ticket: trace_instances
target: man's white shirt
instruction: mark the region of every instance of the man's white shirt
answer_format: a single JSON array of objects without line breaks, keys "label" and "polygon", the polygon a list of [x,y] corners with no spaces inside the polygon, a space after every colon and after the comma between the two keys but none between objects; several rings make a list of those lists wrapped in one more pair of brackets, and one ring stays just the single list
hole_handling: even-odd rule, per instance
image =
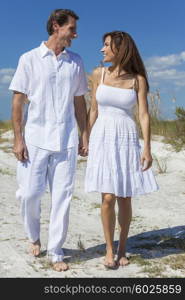
[{"label": "man's white shirt", "polygon": [[21,56],[15,73],[9,88],[11,90],[26,94],[29,101],[26,124],[25,125],[25,142],[41,148],[53,151],[60,151],[72,147],[76,147],[78,140],[78,132],[74,109],[74,96],[79,96],[83,95],[88,91],[87,82],[81,57],[79,55],[68,50],[65,50],[56,57],[55,53],[51,49],[47,48],[43,41],[39,47],[25,53]]}]

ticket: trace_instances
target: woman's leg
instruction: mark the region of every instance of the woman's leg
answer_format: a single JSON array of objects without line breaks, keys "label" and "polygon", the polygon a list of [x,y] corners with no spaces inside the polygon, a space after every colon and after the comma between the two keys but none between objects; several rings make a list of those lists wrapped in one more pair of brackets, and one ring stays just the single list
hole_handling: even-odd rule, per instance
[{"label": "woman's leg", "polygon": [[129,264],[129,262],[125,255],[126,255],[126,243],[128,235],[129,229],[130,224],[132,216],[131,197],[124,198],[118,197],[117,196],[118,208],[118,221],[120,228],[120,233],[118,250],[117,254],[118,254],[117,262],[120,266],[124,266],[128,264]]},{"label": "woman's leg", "polygon": [[113,267],[115,266],[114,255],[114,248],[113,244],[115,227],[115,219],[116,221],[115,212],[115,203],[116,199],[114,195],[106,193],[102,193],[102,198],[101,215],[104,233],[105,238],[106,242],[106,248],[105,265],[108,267]]}]

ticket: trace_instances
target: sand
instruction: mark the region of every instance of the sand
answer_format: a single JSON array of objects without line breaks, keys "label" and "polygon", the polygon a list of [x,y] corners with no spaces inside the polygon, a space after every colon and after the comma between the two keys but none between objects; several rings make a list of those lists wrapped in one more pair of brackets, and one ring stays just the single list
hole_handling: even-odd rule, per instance
[{"label": "sand", "polygon": [[[127,244],[127,253],[130,258],[130,265],[116,270],[106,270],[102,263],[105,253],[105,245],[100,215],[101,196],[97,193],[84,193],[84,177],[86,165],[86,158],[78,157],[78,161],[74,194],[71,204],[69,229],[66,241],[64,245],[65,257],[71,267],[68,271],[58,273],[51,268],[46,255],[50,207],[51,201],[48,189],[42,199],[41,230],[42,254],[40,258],[33,258],[28,252],[28,241],[25,236],[20,213],[20,202],[14,198],[17,186],[16,179],[16,160],[11,151],[12,145],[12,132],[10,131],[1,136],[9,141],[0,144],[0,220],[1,224],[0,239],[0,277],[46,277],[50,278],[57,277],[89,278],[111,277],[119,278],[164,277],[185,277],[185,263],[183,263],[185,244],[185,151],[175,152],[170,145],[162,143],[162,139],[153,135],[151,144],[153,156],[157,158],[158,162],[154,159],[153,168],[160,190],[147,195],[132,198],[133,216]],[[115,240],[115,246],[117,245],[119,229],[116,223]]]}]

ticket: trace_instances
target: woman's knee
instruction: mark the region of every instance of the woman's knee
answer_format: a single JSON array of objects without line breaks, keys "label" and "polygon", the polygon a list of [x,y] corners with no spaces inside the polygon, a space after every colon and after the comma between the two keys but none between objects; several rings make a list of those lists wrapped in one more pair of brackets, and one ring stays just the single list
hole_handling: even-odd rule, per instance
[{"label": "woman's knee", "polygon": [[102,205],[105,206],[114,207],[116,198],[115,197],[113,194],[102,194]]}]

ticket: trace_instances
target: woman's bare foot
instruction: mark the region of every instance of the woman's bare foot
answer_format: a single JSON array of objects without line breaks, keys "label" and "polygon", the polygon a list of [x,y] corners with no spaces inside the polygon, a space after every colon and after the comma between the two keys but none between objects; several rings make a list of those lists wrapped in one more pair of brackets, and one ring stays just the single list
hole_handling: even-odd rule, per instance
[{"label": "woman's bare foot", "polygon": [[41,251],[40,252],[41,246],[40,240],[35,241],[37,242],[31,243],[30,248],[30,252],[33,256],[38,257],[40,255]]},{"label": "woman's bare foot", "polygon": [[54,270],[59,272],[63,271],[67,271],[69,268],[69,267],[65,262],[61,261],[59,262],[57,262],[53,264],[53,268]]},{"label": "woman's bare foot", "polygon": [[104,260],[104,266],[109,269],[115,269],[116,267],[116,263],[114,259],[114,254],[110,252],[107,252]]},{"label": "woman's bare foot", "polygon": [[125,255],[121,256],[118,256],[117,261],[116,259],[117,265],[118,265],[123,267],[129,265],[127,264],[131,264],[130,263],[128,259]]}]

